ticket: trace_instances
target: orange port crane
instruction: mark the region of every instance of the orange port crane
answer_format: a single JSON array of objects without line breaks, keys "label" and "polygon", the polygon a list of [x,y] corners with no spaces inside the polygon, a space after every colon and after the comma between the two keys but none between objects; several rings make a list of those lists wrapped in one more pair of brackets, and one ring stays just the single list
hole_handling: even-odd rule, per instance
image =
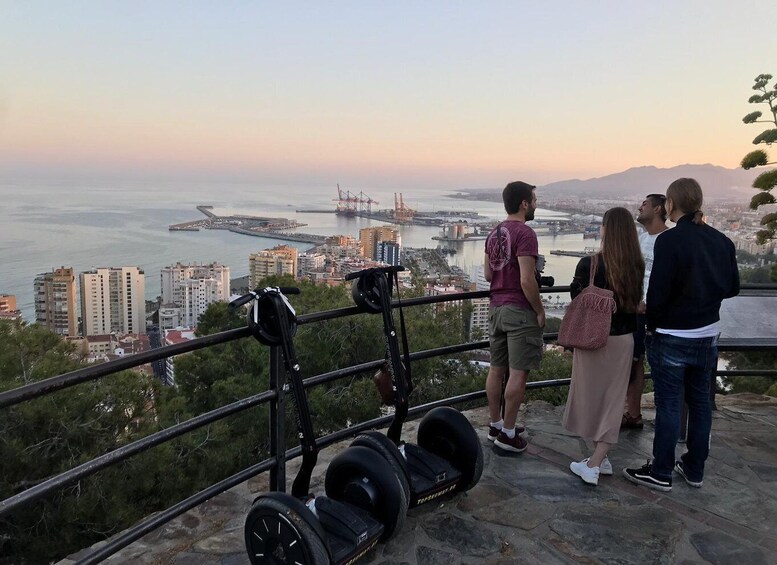
[{"label": "orange port crane", "polygon": [[361,191],[358,195],[349,191],[343,191],[337,184],[338,198],[332,200],[337,202],[336,212],[338,215],[355,216],[358,212],[362,214],[371,215],[372,211],[372,204],[378,204],[378,202]]},{"label": "orange port crane", "polygon": [[394,208],[393,215],[395,220],[401,223],[411,223],[417,211],[405,205],[402,193],[399,193],[399,197],[397,199],[397,193],[394,193]]}]

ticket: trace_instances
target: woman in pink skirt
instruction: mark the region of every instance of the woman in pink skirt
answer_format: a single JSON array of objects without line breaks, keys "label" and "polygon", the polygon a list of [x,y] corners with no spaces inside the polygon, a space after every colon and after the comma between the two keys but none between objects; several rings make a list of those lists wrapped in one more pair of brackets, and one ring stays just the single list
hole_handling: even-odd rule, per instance
[{"label": "woman in pink skirt", "polygon": [[596,485],[600,474],[610,476],[614,472],[606,454],[617,441],[622,417],[624,397],[628,386],[634,345],[633,333],[636,329],[636,313],[642,294],[644,263],[633,217],[627,209],[617,206],[604,214],[601,232],[601,248],[599,254],[582,258],[577,266],[570,290],[573,299],[589,284],[592,257],[596,257],[595,286],[613,291],[617,309],[613,315],[608,340],[605,346],[597,350],[574,350],[570,390],[563,419],[563,427],[594,443],[595,449],[590,457],[570,464],[570,469],[586,483]]}]

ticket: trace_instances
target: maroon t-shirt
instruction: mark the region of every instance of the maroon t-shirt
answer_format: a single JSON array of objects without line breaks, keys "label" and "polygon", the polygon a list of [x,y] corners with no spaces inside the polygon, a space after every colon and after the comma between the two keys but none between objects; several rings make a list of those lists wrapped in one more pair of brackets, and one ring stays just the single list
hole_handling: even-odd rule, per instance
[{"label": "maroon t-shirt", "polygon": [[490,306],[500,306],[508,304],[514,304],[522,308],[532,309],[522,289],[520,278],[520,268],[517,257],[524,256],[532,256],[536,259],[538,255],[538,240],[535,232],[523,222],[511,220],[506,220],[500,224],[490,233],[485,242],[485,253],[489,258],[492,275],[490,286]]}]

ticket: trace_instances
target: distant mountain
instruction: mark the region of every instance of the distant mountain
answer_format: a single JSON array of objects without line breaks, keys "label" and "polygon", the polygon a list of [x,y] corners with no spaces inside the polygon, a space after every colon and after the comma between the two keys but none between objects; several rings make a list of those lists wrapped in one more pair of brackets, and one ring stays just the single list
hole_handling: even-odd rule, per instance
[{"label": "distant mountain", "polygon": [[584,180],[575,179],[556,182],[538,187],[538,191],[552,191],[557,194],[584,195],[588,197],[596,197],[633,196],[639,198],[651,193],[664,193],[671,182],[682,177],[691,177],[699,182],[706,198],[723,198],[746,199],[756,193],[751,186],[753,179],[759,174],[769,169],[759,168],[751,170],[733,169],[707,164],[700,165],[686,164],[670,168],[658,168],[654,166],[635,167],[622,172],[601,177]]}]

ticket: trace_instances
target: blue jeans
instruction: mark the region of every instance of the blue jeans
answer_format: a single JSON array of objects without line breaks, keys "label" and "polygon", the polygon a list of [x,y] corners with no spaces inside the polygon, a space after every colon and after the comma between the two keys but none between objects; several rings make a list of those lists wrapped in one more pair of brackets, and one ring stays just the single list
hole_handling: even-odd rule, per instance
[{"label": "blue jeans", "polygon": [[652,470],[656,478],[671,479],[675,460],[675,449],[680,433],[681,404],[684,396],[689,414],[686,444],[687,452],[681,457],[686,477],[691,481],[702,481],[704,472],[704,465],[709,452],[709,441],[712,421],[710,391],[711,380],[717,364],[717,337],[693,339],[683,338],[652,332],[646,336],[647,356],[654,384],[654,393],[656,412]]}]

